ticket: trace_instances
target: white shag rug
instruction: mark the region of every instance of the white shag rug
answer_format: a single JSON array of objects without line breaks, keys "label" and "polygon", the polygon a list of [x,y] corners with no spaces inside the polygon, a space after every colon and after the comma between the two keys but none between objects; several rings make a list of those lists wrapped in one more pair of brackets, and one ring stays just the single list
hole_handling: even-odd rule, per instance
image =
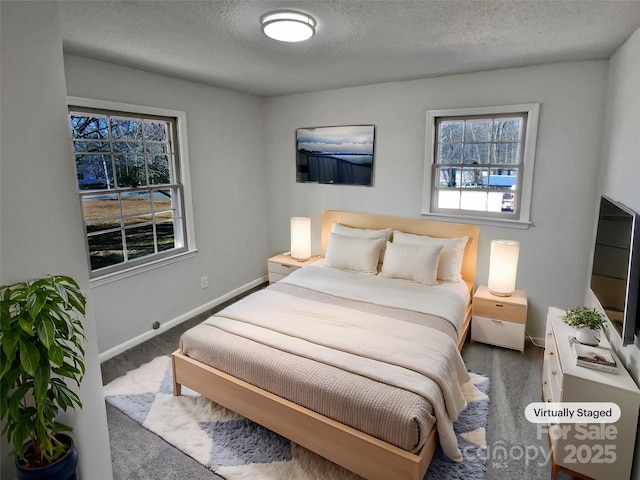
[{"label": "white shag rug", "polygon": [[[172,393],[172,371],[170,358],[162,355],[104,386],[104,394],[107,402],[220,476],[230,480],[354,480],[360,477],[253,422],[210,401],[186,387],[182,387],[182,396],[174,397]],[[470,373],[472,380],[462,388],[468,405],[454,426],[464,459],[461,463],[450,462],[438,447],[424,480],[460,478],[467,480],[483,480],[486,472],[486,429],[489,400],[489,380],[486,376]]]}]

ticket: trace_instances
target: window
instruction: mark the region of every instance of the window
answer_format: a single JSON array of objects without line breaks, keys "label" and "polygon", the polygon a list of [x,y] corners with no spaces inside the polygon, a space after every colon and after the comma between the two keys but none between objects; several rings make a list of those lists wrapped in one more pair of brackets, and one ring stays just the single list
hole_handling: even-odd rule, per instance
[{"label": "window", "polygon": [[427,152],[425,164],[425,181],[423,214],[472,218],[480,223],[506,223],[511,222],[528,225],[531,199],[535,147],[539,104],[432,111],[427,112]]},{"label": "window", "polygon": [[[85,228],[86,240],[91,276],[95,278],[173,257],[193,249],[188,237],[192,236],[188,228],[190,212],[185,205],[190,205],[185,150],[180,142],[184,139],[185,113],[82,99],[70,99],[69,113],[78,188]],[[105,109],[91,106],[99,103]]]}]

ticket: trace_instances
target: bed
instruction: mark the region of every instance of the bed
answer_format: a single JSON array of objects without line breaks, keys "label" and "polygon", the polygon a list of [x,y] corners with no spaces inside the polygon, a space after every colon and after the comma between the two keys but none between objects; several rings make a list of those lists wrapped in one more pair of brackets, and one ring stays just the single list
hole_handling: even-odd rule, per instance
[{"label": "bed", "polygon": [[[173,354],[174,394],[180,396],[181,384],[368,479],[422,479],[439,441],[451,459],[460,460],[452,423],[465,405],[459,387],[468,378],[459,353],[467,335],[470,318],[470,293],[474,283],[479,227],[471,225],[343,212],[325,211],[322,217],[322,254],[327,258],[299,270],[273,285],[230,306],[183,334],[180,349]],[[442,281],[449,272],[444,255],[459,252],[457,275]],[[427,270],[410,268],[412,258],[431,262]],[[391,232],[383,241],[378,238],[381,231]]]}]

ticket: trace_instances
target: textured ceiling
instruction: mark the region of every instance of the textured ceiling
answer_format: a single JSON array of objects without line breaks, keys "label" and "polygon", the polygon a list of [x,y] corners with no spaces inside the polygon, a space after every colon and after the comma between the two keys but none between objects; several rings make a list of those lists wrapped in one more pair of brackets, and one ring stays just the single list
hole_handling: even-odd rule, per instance
[{"label": "textured ceiling", "polygon": [[[555,62],[607,58],[640,26],[640,0],[419,0],[337,0],[315,1],[252,0],[100,1],[62,1],[61,14],[65,52],[103,60],[262,96],[269,96],[429,77],[499,68]],[[318,23],[316,35],[309,41],[297,44],[276,42],[262,35],[258,19],[266,12],[278,8],[295,8],[313,15]]]}]

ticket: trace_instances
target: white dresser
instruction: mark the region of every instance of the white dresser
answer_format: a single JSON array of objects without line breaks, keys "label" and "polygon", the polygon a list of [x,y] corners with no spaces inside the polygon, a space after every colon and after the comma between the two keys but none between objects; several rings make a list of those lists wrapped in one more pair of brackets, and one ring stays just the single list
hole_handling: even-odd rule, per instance
[{"label": "white dresser", "polygon": [[[570,474],[578,474],[595,479],[629,479],[633,457],[640,400],[640,391],[631,377],[621,364],[618,374],[600,371],[576,365],[569,339],[575,335],[575,329],[566,325],[562,320],[563,310],[552,307],[548,309],[542,381],[542,394],[544,402],[614,402],[621,408],[621,418],[614,424],[580,424],[564,423],[548,429],[553,456],[551,478],[554,479],[558,471],[564,471]],[[604,348],[610,346],[603,332],[601,344]]]}]

